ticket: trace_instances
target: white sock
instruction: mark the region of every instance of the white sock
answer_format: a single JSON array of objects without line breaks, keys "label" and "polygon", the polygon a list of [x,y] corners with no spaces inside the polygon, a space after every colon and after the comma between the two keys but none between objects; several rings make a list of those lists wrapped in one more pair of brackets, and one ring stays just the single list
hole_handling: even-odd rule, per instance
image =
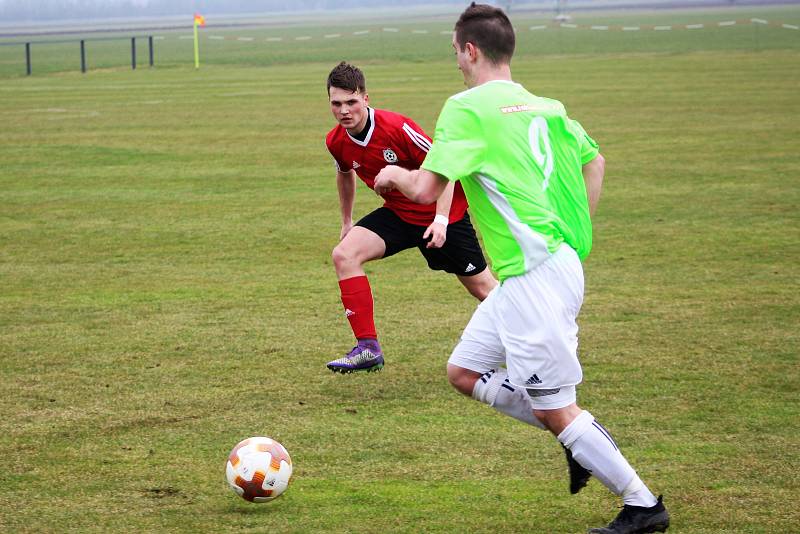
[{"label": "white sock", "polygon": [[511,385],[507,378],[507,370],[502,369],[492,370],[485,373],[477,380],[472,393],[474,399],[489,405],[500,412],[516,419],[544,430],[544,425],[533,414],[533,408],[530,397],[525,390]]},{"label": "white sock", "polygon": [[594,418],[588,411],[582,411],[558,436],[559,441],[572,452],[573,458],[581,465],[588,470],[615,494],[623,497],[623,502],[629,505],[649,507],[654,506],[658,501],[641,480],[619,450],[611,435]]}]

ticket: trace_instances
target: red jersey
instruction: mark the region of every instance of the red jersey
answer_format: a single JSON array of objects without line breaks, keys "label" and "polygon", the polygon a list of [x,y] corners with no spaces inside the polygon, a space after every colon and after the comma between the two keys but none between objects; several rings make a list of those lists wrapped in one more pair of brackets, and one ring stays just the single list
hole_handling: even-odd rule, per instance
[{"label": "red jersey", "polygon": [[[351,136],[344,127],[338,125],[327,134],[326,143],[328,149],[336,161],[337,169],[342,172],[347,172],[352,169],[367,186],[374,190],[374,180],[379,171],[388,164],[395,164],[410,170],[419,169],[431,145],[431,138],[412,120],[400,114],[378,109],[368,108],[370,125],[363,142]],[[421,226],[431,225],[436,214],[436,202],[426,205],[413,202],[395,190],[381,196],[385,199],[384,205],[398,215],[405,222]],[[462,219],[467,208],[467,202],[460,183],[456,183],[448,221],[452,223]]]}]

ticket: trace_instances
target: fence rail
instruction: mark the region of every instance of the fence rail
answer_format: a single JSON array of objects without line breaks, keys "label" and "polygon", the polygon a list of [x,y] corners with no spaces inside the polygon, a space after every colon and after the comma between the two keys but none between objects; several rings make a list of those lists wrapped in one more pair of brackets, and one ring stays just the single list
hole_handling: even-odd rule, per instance
[{"label": "fence rail", "polygon": [[32,45],[75,44],[79,44],[79,50],[81,73],[87,73],[87,62],[86,58],[87,42],[114,41],[122,41],[130,39],[131,47],[131,67],[134,71],[137,66],[137,54],[136,43],[137,39],[147,39],[148,45],[148,52],[149,66],[154,67],[154,38],[151,34],[144,36],[116,37],[100,37],[79,39],[61,40],[45,40],[18,42],[8,42],[0,43],[0,46],[20,46],[24,45],[25,53],[26,73],[29,77],[33,72],[32,63]]}]

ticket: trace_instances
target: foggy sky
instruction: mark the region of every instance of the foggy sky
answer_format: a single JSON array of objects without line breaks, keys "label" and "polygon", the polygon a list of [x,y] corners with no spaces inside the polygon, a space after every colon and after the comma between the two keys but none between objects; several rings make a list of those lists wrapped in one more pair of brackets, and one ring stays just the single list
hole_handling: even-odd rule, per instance
[{"label": "foggy sky", "polygon": [[[82,19],[171,16],[191,14],[195,12],[206,14],[264,13],[332,9],[343,9],[357,7],[386,7],[397,6],[397,0],[0,0],[0,22],[19,21],[50,21],[72,19]],[[464,0],[434,0],[435,4],[465,4]],[[403,4],[430,4],[431,0],[403,0]]]},{"label": "foggy sky", "polygon": [[[0,23],[93,19],[177,16],[198,12],[207,15],[283,12],[380,7],[398,7],[398,0],[0,0]],[[570,8],[595,7],[602,5],[639,4],[643,6],[660,4],[693,5],[772,3],[765,0],[648,0],[560,0]],[[554,9],[558,0],[482,0],[502,7]],[[420,5],[429,6],[433,4],[467,6],[468,0],[402,0],[402,5]]]}]

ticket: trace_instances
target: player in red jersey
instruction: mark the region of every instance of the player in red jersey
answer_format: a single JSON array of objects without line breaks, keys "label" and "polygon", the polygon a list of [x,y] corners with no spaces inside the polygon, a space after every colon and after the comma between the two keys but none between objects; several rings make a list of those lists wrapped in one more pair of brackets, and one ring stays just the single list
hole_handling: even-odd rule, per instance
[{"label": "player in red jersey", "polygon": [[431,145],[430,137],[412,120],[400,114],[369,107],[364,74],[357,68],[342,61],[331,71],[327,83],[331,111],[339,124],[327,134],[326,145],[336,163],[337,180],[342,220],[340,243],[334,248],[332,256],[339,283],[343,306],[358,343],[347,355],[326,364],[334,372],[374,371],[383,367],[384,361],[374,322],[372,292],[362,264],[375,259],[384,258],[413,247],[418,248],[427,261],[429,268],[455,274],[469,292],[482,302],[497,283],[489,271],[467,212],[467,203],[460,185],[450,186],[436,203],[425,205],[412,202],[398,191],[390,191],[383,195],[384,205],[353,224],[352,214],[357,176],[372,189],[375,177],[386,164],[394,164],[409,169],[418,169]]}]

